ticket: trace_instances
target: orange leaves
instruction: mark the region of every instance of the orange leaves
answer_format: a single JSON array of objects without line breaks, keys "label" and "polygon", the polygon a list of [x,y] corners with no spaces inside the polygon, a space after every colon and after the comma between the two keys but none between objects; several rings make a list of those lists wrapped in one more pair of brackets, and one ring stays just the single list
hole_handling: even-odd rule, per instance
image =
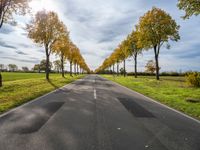
[{"label": "orange leaves", "polygon": [[30,23],[31,24],[27,25],[28,37],[30,38],[36,43],[44,45],[48,45],[49,46],[48,49],[59,37],[61,33],[62,35],[62,30],[60,30],[61,23],[59,19],[57,14],[56,13],[51,11],[48,12],[44,10],[38,12]]}]

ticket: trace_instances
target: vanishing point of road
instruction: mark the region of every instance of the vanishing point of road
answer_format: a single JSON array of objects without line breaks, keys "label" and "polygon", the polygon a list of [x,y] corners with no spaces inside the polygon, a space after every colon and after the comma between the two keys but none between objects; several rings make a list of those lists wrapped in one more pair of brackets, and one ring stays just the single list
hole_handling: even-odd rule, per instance
[{"label": "vanishing point of road", "polygon": [[154,101],[144,96],[96,75],[90,75],[82,79],[74,82],[62,88],[48,94],[10,111],[0,116],[0,150],[200,150],[200,122]]}]

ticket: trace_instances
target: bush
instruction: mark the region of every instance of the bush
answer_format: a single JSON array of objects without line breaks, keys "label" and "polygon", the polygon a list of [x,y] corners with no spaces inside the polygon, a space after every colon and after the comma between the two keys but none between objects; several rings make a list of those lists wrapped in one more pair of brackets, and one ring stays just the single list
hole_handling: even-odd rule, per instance
[{"label": "bush", "polygon": [[191,73],[187,73],[186,78],[186,82],[187,80],[188,84],[196,87],[200,87],[200,73],[196,72],[189,72]]}]

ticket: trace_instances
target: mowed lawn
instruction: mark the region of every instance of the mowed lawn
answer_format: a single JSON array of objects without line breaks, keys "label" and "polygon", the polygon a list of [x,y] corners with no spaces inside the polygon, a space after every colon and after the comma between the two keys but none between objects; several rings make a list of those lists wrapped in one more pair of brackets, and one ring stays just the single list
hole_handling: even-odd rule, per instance
[{"label": "mowed lawn", "polygon": [[119,76],[121,77],[114,77],[110,75],[101,75],[104,77],[108,79],[118,83],[131,89],[145,95],[171,107],[183,112],[200,120],[200,103],[195,103],[187,102],[186,99],[191,99],[200,100],[200,88],[195,88],[187,85],[187,84],[184,77],[161,77],[161,81],[157,81],[156,82],[155,77],[145,77],[139,76],[137,79],[131,76],[125,77]]},{"label": "mowed lawn", "polygon": [[48,82],[45,78],[45,74],[41,73],[42,74],[34,73],[2,73],[3,79],[3,86],[0,90],[0,113],[4,112],[12,108],[20,105],[26,102],[43,95],[49,92],[65,85],[76,80],[77,79],[84,77],[84,75],[82,75],[71,77],[68,75],[66,75],[66,78],[62,78],[60,74],[50,74],[50,82]]}]

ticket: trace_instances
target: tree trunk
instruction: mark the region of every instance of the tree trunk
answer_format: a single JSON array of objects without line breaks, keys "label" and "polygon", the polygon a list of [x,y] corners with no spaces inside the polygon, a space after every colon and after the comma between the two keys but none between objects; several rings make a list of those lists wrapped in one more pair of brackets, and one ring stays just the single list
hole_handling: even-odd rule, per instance
[{"label": "tree trunk", "polygon": [[77,75],[76,72],[76,63],[74,63],[74,74]]},{"label": "tree trunk", "polygon": [[126,75],[126,60],[124,58],[124,78]]},{"label": "tree trunk", "polygon": [[119,76],[119,63],[117,61],[117,76]]},{"label": "tree trunk", "polygon": [[38,73],[42,72],[40,70],[40,64],[38,68]]},{"label": "tree trunk", "polygon": [[2,81],[3,83],[2,79],[2,76],[0,71],[0,86],[1,88],[3,86]]},{"label": "tree trunk", "polygon": [[70,62],[70,76],[72,76],[72,62]]},{"label": "tree trunk", "polygon": [[49,80],[49,58],[48,45],[46,43],[45,47],[46,55],[46,80]]},{"label": "tree trunk", "polygon": [[113,64],[113,76],[115,73],[115,64]]},{"label": "tree trunk", "polygon": [[62,77],[64,78],[65,77],[64,68],[64,57],[62,53],[61,55],[61,65]]},{"label": "tree trunk", "polygon": [[135,66],[135,78],[137,78],[137,52],[134,56]]},{"label": "tree trunk", "polygon": [[78,68],[78,64],[76,64],[76,68],[77,76],[79,73]]},{"label": "tree trunk", "polygon": [[157,52],[157,46],[154,46],[155,59],[156,65],[156,79],[159,80],[160,79],[159,76],[159,65],[158,56],[159,56]]}]

